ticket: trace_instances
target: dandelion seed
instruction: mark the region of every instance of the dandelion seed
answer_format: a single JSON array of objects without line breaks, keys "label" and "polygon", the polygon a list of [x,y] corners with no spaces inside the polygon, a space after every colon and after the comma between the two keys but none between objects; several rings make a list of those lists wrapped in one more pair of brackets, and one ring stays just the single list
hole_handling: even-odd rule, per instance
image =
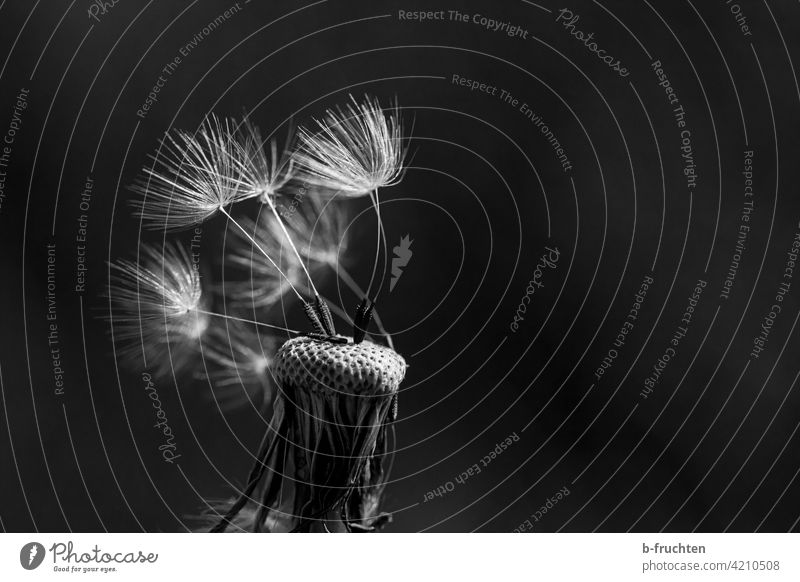
[{"label": "dandelion seed", "polygon": [[347,247],[346,233],[347,221],[347,213],[345,207],[321,200],[310,194],[307,199],[307,203],[300,206],[299,210],[287,218],[286,222],[291,236],[298,241],[297,246],[301,255],[310,264],[328,265],[335,268],[341,255]]},{"label": "dandelion seed", "polygon": [[209,322],[209,314],[205,312],[199,272],[193,267],[185,249],[175,244],[168,244],[161,253],[156,247],[146,246],[142,248],[140,262],[122,260],[110,266],[113,272],[111,286],[108,292],[112,310],[111,314],[116,336],[123,343],[122,354],[132,358],[143,354],[148,366],[152,366],[161,373],[166,373],[171,367],[177,371],[183,369],[196,352],[199,340],[207,330]]},{"label": "dandelion seed", "polygon": [[254,330],[253,326],[238,322],[220,323],[212,325],[203,342],[203,355],[209,359],[214,368],[207,377],[212,381],[217,396],[225,408],[232,408],[249,402],[260,408],[270,400],[271,392],[269,367],[275,354],[277,339],[272,335]]},{"label": "dandelion seed", "polygon": [[269,144],[269,151],[265,148],[266,142],[262,139],[260,130],[247,119],[240,129],[241,142],[245,157],[244,165],[245,173],[242,181],[250,191],[252,195],[257,195],[262,203],[267,203],[279,195],[294,177],[294,161],[290,149],[294,138],[293,131],[289,130],[284,148],[279,152],[277,140],[273,139]]},{"label": "dandelion seed", "polygon": [[221,120],[212,115],[204,121],[196,133],[179,130],[165,137],[151,167],[144,170],[145,175],[132,186],[132,190],[142,197],[133,203],[146,226],[157,229],[181,229],[203,222],[217,212],[234,203],[258,195],[258,185],[270,176],[264,165],[266,161],[256,154],[253,136],[243,138],[240,125],[231,119]]},{"label": "dandelion seed", "polygon": [[351,94],[351,103],[345,107],[327,111],[323,120],[317,122],[320,129],[316,134],[302,128],[299,134],[301,145],[296,157],[300,175],[305,181],[330,191],[336,191],[345,196],[369,195],[376,212],[378,225],[373,269],[366,293],[371,293],[376,274],[381,241],[386,248],[385,234],[380,213],[379,188],[394,185],[402,179],[406,150],[403,144],[402,125],[396,103],[392,115],[385,115],[377,100],[366,96],[360,105]]},{"label": "dandelion seed", "polygon": [[280,189],[291,179],[293,162],[285,153],[279,157],[276,141],[272,140],[268,157],[258,129],[249,122],[239,125],[229,119],[222,121],[211,115],[195,134],[178,131],[176,137],[169,136],[163,143],[164,156],[155,158],[153,167],[145,171],[147,178],[139,181],[132,188],[144,197],[136,203],[142,220],[150,227],[163,228],[183,228],[202,222],[217,212],[224,214],[256,247],[287,282],[300,299],[305,302],[292,280],[284,274],[276,262],[231,215],[225,207],[238,201],[257,196],[269,206],[307,278],[307,284],[318,304],[318,293],[313,281],[276,209],[274,199]]},{"label": "dandelion seed", "polygon": [[[243,281],[225,282],[221,290],[235,305],[259,309],[269,308],[278,302],[292,288],[303,289],[304,276],[299,264],[294,255],[286,252],[281,245],[283,234],[268,225],[275,220],[271,215],[262,215],[258,223],[248,219],[242,220],[242,230],[236,230],[230,246],[231,250],[226,257],[226,263],[240,267],[248,273],[249,278]],[[262,260],[256,246],[260,248],[273,257],[277,267]],[[250,242],[251,237],[255,241],[255,245]]]},{"label": "dandelion seed", "polygon": [[299,134],[300,148],[295,155],[299,175],[307,182],[332,192],[339,192],[346,197],[365,195],[379,188],[394,185],[402,178],[406,150],[403,144],[402,126],[396,104],[393,113],[385,115],[377,100],[366,96],[360,104],[350,95],[351,103],[344,107],[326,111],[324,119],[316,121],[320,131],[314,132],[301,127]]}]

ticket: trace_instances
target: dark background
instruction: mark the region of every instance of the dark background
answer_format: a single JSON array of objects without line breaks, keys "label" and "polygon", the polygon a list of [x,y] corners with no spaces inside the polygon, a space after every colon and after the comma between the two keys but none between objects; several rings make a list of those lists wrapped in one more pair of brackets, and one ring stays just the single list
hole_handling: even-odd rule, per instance
[{"label": "dark background", "polygon": [[[561,5],[541,3],[240,2],[241,9],[185,56],[144,120],[135,115],[164,66],[205,26],[234,3],[119,2],[95,21],[88,17],[89,2],[0,3],[0,132],[6,133],[20,89],[31,90],[13,146],[0,217],[2,276],[0,330],[0,518],[6,531],[183,531],[209,498],[223,498],[244,478],[267,421],[248,407],[221,414],[205,382],[184,377],[157,380],[158,391],[182,456],[172,466],[161,459],[151,406],[138,371],[117,363],[104,319],[108,260],[131,256],[139,241],[161,241],[162,233],[142,232],[128,205],[129,186],[170,126],[194,130],[208,112],[239,117],[245,109],[267,134],[292,117],[298,124],[366,91],[387,103],[396,96],[412,129],[412,164],[401,184],[382,193],[389,246],[409,233],[414,254],[393,292],[381,297],[380,314],[410,366],[400,397],[395,459],[384,508],[395,513],[389,531],[511,531],[529,520],[535,531],[785,531],[799,528],[797,334],[799,280],[793,283],[759,359],[748,356],[775,295],[800,218],[798,184],[800,90],[792,63],[800,60],[798,4],[789,2],[739,2],[752,35],[744,36],[725,1],[572,2],[576,25],[631,71],[622,79],[555,21]],[[754,150],[754,209],[747,243],[728,301],[718,297],[733,254],[742,205],[744,150]],[[546,138],[521,112],[498,98],[452,84],[453,74],[505,88],[540,114],[570,157],[573,170],[564,172]],[[56,396],[47,338],[47,243],[57,245],[57,320],[67,387]],[[371,272],[374,230],[367,198],[347,202],[356,220],[347,254],[351,269],[363,285]],[[692,192],[685,186],[679,129],[650,63],[660,60],[686,112],[699,182]],[[670,342],[697,279],[708,282],[687,335],[649,399],[639,397],[645,379]],[[528,29],[527,38],[511,37],[470,22],[402,22],[397,11],[422,9],[480,14]],[[598,382],[593,376],[622,324],[643,278],[655,277],[637,322],[613,367]],[[95,180],[89,215],[87,290],[75,293],[77,216],[86,176]],[[547,272],[517,333],[508,328],[538,261],[548,244],[561,251],[557,268]],[[463,485],[458,477],[514,432],[520,439]],[[204,226],[203,253],[210,262],[221,255],[222,220]],[[569,493],[534,520],[531,516],[566,486]],[[425,502],[426,492],[450,485],[452,490]],[[343,292],[340,303],[351,313],[357,299]],[[338,297],[335,281],[327,280],[326,292]]]}]

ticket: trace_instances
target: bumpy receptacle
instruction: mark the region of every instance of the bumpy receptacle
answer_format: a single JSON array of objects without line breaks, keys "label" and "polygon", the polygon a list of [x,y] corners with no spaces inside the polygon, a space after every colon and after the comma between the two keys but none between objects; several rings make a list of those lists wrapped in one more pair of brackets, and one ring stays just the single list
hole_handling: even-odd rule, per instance
[{"label": "bumpy receptacle", "polygon": [[402,357],[390,349],[370,342],[354,343],[335,343],[324,340],[301,337],[287,341],[277,353],[274,365],[275,380],[280,388],[291,437],[295,444],[293,458],[296,478],[294,512],[303,528],[313,529],[326,519],[329,529],[333,528],[332,515],[348,530],[354,525],[367,529],[371,528],[378,516],[378,508],[384,480],[383,463],[386,456],[386,429],[399,385],[405,374],[406,364]]},{"label": "bumpy receptacle", "polygon": [[305,389],[359,395],[390,395],[396,392],[405,374],[406,364],[401,356],[389,348],[366,341],[359,343],[335,343],[320,339],[300,337],[286,341],[276,354],[274,365],[275,380],[281,385],[287,384]]}]

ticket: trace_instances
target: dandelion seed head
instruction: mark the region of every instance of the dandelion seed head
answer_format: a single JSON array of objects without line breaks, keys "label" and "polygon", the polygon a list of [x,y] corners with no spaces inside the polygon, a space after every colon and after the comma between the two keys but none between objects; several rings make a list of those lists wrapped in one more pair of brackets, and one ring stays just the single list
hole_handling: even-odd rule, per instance
[{"label": "dandelion seed head", "polygon": [[317,121],[318,131],[314,132],[304,128],[299,131],[300,148],[295,157],[299,174],[309,183],[344,196],[361,196],[378,188],[397,184],[402,177],[406,150],[403,144],[402,126],[396,104],[393,112],[386,116],[377,99],[366,96],[359,104],[351,94],[351,103],[335,110],[328,110],[323,118]]}]

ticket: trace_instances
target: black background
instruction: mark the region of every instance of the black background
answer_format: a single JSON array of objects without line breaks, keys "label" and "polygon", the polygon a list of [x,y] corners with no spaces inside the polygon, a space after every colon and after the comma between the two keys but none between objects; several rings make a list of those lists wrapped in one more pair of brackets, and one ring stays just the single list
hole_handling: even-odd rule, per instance
[{"label": "black background", "polygon": [[[380,314],[410,366],[400,398],[395,460],[384,508],[395,513],[389,531],[512,531],[530,518],[534,531],[785,531],[799,528],[797,334],[799,280],[794,281],[759,359],[748,355],[775,295],[800,218],[797,192],[800,91],[792,62],[800,59],[797,3],[740,1],[751,35],[744,35],[725,1],[572,2],[576,25],[631,71],[623,79],[556,22],[560,5],[541,3],[240,2],[241,9],[185,56],[144,120],[135,115],[163,68],[206,25],[234,4],[221,1],[118,3],[94,21],[81,1],[1,4],[0,133],[7,130],[19,90],[31,90],[14,143],[0,215],[2,250],[0,517],[7,531],[184,531],[209,498],[223,498],[244,478],[267,421],[249,407],[221,414],[205,382],[184,377],[157,380],[159,394],[182,456],[174,465],[163,461],[140,371],[117,364],[103,315],[108,260],[132,256],[139,241],[160,242],[163,234],[141,231],[128,205],[130,185],[169,127],[194,130],[208,112],[239,117],[245,109],[267,134],[291,117],[301,125],[352,94],[372,93],[386,103],[396,96],[411,127],[411,165],[402,184],[382,192],[389,247],[409,233],[414,254],[395,289],[381,298]],[[366,197],[346,203],[354,217],[347,264],[363,283],[371,272],[375,222]],[[56,395],[47,338],[47,244],[56,243],[58,329],[67,384],[63,395]],[[742,206],[744,150],[753,150],[754,208],[748,241],[728,300],[719,297],[734,250]],[[697,279],[708,281],[688,333],[649,399],[639,396],[644,380],[669,343]],[[493,96],[452,84],[453,74],[504,88],[541,115],[570,158],[573,170],[564,172],[544,134],[515,107]],[[659,59],[686,112],[698,177],[696,189],[686,189],[678,128],[651,64]],[[593,376],[623,322],[642,280],[649,273],[654,278],[637,323],[614,365],[599,382]],[[527,38],[511,37],[470,22],[400,20],[399,9],[476,13],[528,29]],[[94,179],[89,221],[87,290],[75,293],[77,216],[85,177]],[[560,249],[558,268],[548,271],[517,333],[509,327],[541,254],[548,245]],[[223,219],[204,225],[203,255],[211,264],[222,255]],[[514,432],[520,440],[461,485],[458,477]],[[357,300],[327,280],[325,290],[351,313]],[[571,492],[534,522],[532,515],[564,486]],[[452,490],[425,502],[426,493],[450,483]]]}]

